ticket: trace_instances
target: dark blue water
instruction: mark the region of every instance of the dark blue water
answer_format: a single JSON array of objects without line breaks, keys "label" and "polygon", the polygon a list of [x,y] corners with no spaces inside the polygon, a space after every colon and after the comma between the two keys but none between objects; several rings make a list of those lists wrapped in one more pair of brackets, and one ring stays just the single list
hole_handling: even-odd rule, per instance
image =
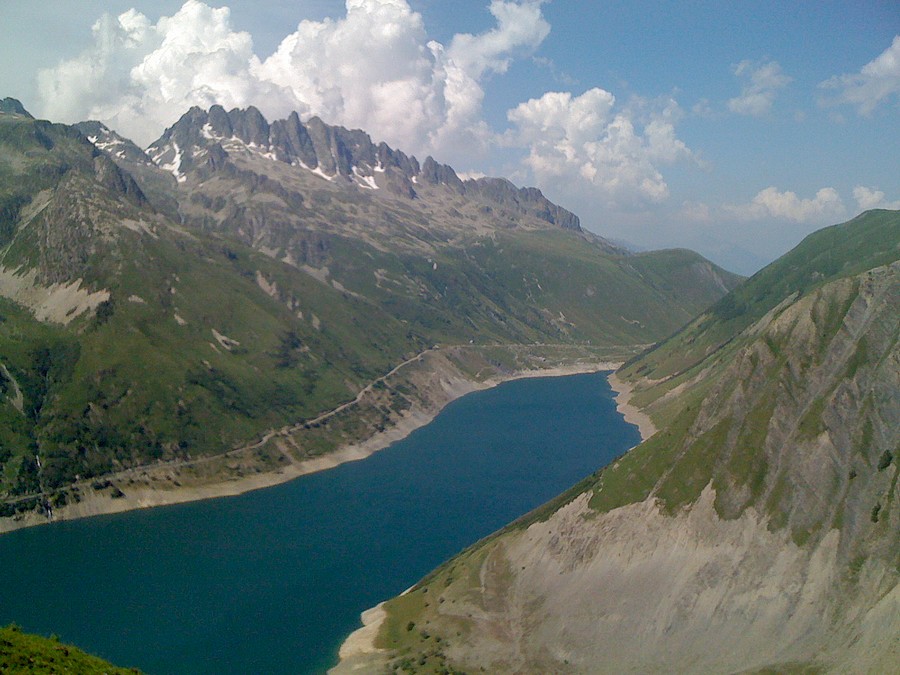
[{"label": "dark blue water", "polygon": [[617,414],[604,374],[513,381],[463,398],[448,406],[431,424],[370,458],[245,495],[32,528],[0,536],[0,625],[15,621],[27,631],[56,635],[122,665],[136,666],[150,673],[319,673],[334,663],[341,640],[359,625],[360,612],[408,588],[431,569],[469,545],[544,502],[607,463],[639,441],[639,434]]}]

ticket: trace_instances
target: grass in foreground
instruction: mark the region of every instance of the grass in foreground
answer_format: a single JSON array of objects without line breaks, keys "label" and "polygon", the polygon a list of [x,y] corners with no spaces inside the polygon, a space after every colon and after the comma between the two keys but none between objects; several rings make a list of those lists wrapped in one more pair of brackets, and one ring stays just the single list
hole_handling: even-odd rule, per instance
[{"label": "grass in foreground", "polygon": [[0,628],[0,672],[11,674],[27,673],[32,674],[57,674],[68,673],[83,675],[133,675],[141,673],[137,669],[119,668],[99,658],[86,653],[76,647],[60,643],[57,638],[46,638],[21,632],[18,626],[14,624]]}]

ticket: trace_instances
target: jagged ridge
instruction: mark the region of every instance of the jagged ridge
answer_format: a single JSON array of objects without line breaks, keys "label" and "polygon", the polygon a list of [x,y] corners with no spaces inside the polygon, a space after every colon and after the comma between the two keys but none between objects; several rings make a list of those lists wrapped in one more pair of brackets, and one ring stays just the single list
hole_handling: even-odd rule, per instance
[{"label": "jagged ridge", "polygon": [[387,188],[391,192],[411,199],[416,197],[416,185],[420,180],[431,185],[442,185],[462,195],[514,208],[558,227],[580,231],[578,216],[547,200],[537,188],[517,188],[505,179],[492,178],[461,180],[451,166],[437,163],[430,155],[421,166],[416,158],[391,148],[384,142],[374,144],[366,132],[328,125],[315,116],[303,124],[295,111],[286,119],[268,123],[258,109],[252,107],[227,111],[215,104],[208,112],[194,106],[146,150],[156,164],[169,170],[181,181],[185,181],[191,169],[204,166],[214,168],[223,162],[227,146],[242,145],[274,160],[305,168],[329,179],[339,178],[367,189]]}]

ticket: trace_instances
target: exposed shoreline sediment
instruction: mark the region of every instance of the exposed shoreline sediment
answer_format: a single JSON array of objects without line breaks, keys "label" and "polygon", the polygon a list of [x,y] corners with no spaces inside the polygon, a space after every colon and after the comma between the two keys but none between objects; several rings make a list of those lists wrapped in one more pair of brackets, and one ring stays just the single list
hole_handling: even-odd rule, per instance
[{"label": "exposed shoreline sediment", "polygon": [[[391,426],[360,441],[348,443],[325,455],[292,462],[274,471],[264,472],[197,485],[161,489],[139,485],[129,486],[119,498],[111,498],[105,494],[88,494],[78,503],[69,504],[54,511],[54,521],[64,521],[154,507],[232,496],[281,484],[305,475],[332,468],[348,462],[361,460],[405,437],[417,429],[430,423],[445,406],[466,394],[496,386],[507,381],[531,377],[561,376],[613,370],[621,364],[615,362],[598,361],[541,369],[520,370],[479,381],[457,377],[444,382],[443,397],[432,401],[431,405],[415,406],[398,418]],[[30,512],[18,518],[0,518],[0,533],[49,523],[45,516],[36,512]]]},{"label": "exposed shoreline sediment", "polygon": [[646,441],[657,432],[656,426],[648,415],[631,403],[633,391],[633,385],[621,379],[613,372],[608,377],[609,384],[616,394],[615,398],[618,410],[626,422],[637,427],[641,437],[641,442]]}]

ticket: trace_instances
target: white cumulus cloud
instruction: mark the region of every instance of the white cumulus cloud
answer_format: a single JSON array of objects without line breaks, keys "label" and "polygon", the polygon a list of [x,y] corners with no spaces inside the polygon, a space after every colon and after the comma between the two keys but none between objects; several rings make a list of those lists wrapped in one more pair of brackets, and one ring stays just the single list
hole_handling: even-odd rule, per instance
[{"label": "white cumulus cloud", "polygon": [[363,128],[390,142],[406,147],[421,138],[447,110],[443,87],[446,77],[440,70],[440,58],[430,46],[421,16],[411,10],[405,1],[348,0],[346,17],[339,20],[302,21],[294,32],[284,39],[275,53],[256,69],[259,79],[277,84],[305,106],[300,112],[319,115],[328,122]]},{"label": "white cumulus cloud", "polygon": [[506,72],[512,60],[510,56],[522,48],[536,49],[550,32],[550,26],[542,15],[541,6],[547,0],[530,0],[520,4],[499,0],[492,0],[489,9],[498,22],[497,28],[480,35],[458,34],[452,40],[448,53],[453,62],[470,76],[477,79],[488,70],[501,73]]},{"label": "white cumulus cloud", "polygon": [[680,113],[676,101],[669,99],[662,107],[645,115],[622,109],[617,110],[614,94],[599,88],[593,88],[578,96],[565,92],[550,92],[520,104],[506,114],[513,128],[507,135],[508,143],[529,148],[529,153],[524,162],[535,178],[542,184],[566,187],[587,185],[592,193],[608,204],[628,205],[663,201],[668,195],[668,187],[658,167],[691,156],[690,150],[675,134],[675,123]]},{"label": "white cumulus cloud", "polygon": [[845,215],[845,207],[837,191],[831,187],[825,187],[817,191],[813,198],[800,198],[792,191],[781,191],[774,187],[768,187],[757,194],[749,203],[737,205],[727,205],[722,208],[725,212],[742,220],[762,220],[771,218],[799,223],[823,223]]},{"label": "white cumulus cloud", "polygon": [[132,9],[116,17],[105,15],[93,25],[94,43],[87,51],[51,69],[40,71],[38,81],[43,115],[53,119],[72,122],[84,119],[98,119],[141,142],[149,142],[192,105],[208,106],[217,102],[226,107],[245,106],[257,101],[280,98],[283,94],[270,84],[257,80],[250,71],[258,64],[249,33],[232,31],[229,8],[214,9],[196,0],[188,0],[174,16],[162,18],[154,25],[142,14]]},{"label": "white cumulus cloud", "polygon": [[192,105],[207,107],[215,102],[227,107],[257,105],[270,120],[296,110],[303,116],[318,115],[330,123],[365,129],[376,138],[414,153],[476,151],[486,143],[490,133],[482,119],[483,78],[492,73],[503,73],[515,57],[529,54],[544,40],[550,29],[541,12],[542,0],[493,0],[489,6],[497,26],[479,35],[459,34],[446,46],[429,39],[421,15],[413,11],[406,0],[346,0],[346,14],[340,18],[301,22],[264,62],[254,52],[250,34],[233,30],[228,7],[214,9],[199,0],[188,0],[173,17],[163,17],[154,24],[136,10],[101,18],[93,27],[94,43],[87,51],[39,74],[42,115],[65,121],[97,118],[140,142],[149,143]]},{"label": "white cumulus cloud", "polygon": [[890,201],[886,201],[884,192],[873,188],[862,186],[858,186],[853,189],[853,195],[857,203],[860,210],[879,209],[883,209],[896,210],[900,209],[900,200]]},{"label": "white cumulus cloud", "polygon": [[820,88],[837,92],[835,97],[824,102],[835,104],[847,104],[855,106],[860,114],[869,116],[882,101],[900,97],[900,35],[894,37],[891,46],[870,62],[863,66],[859,73],[839,75],[833,77],[821,83]]},{"label": "white cumulus cloud", "polygon": [[777,92],[785,87],[793,80],[783,73],[780,65],[775,61],[756,62],[745,59],[733,67],[736,76],[745,81],[740,96],[728,100],[728,106],[731,111],[738,114],[754,116],[762,116],[771,110]]}]

